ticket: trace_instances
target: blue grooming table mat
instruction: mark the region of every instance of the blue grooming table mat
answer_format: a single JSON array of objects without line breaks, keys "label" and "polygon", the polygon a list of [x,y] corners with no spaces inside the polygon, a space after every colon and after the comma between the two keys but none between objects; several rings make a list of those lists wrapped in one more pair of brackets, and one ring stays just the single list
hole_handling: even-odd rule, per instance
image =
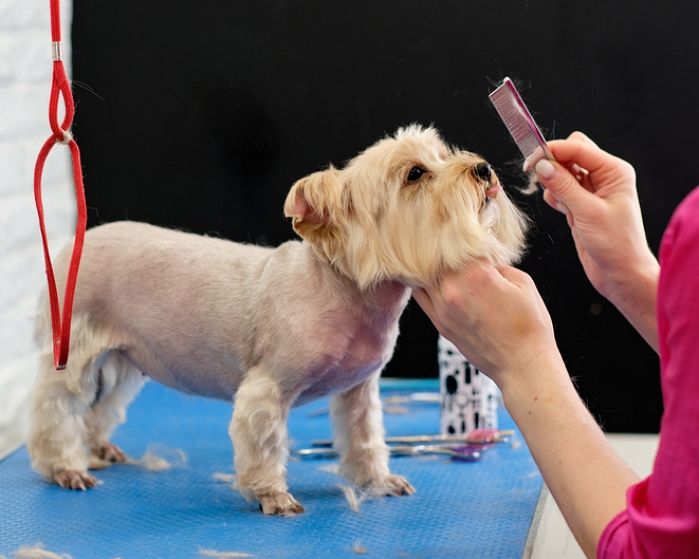
[{"label": "blue grooming table mat", "polygon": [[[175,449],[186,452],[187,460],[166,471],[153,472],[136,466],[118,465],[95,473],[103,483],[88,492],[70,491],[48,484],[32,471],[24,447],[0,462],[0,555],[9,556],[21,546],[42,543],[47,550],[70,555],[73,559],[108,558],[134,559],[202,557],[201,550],[245,552],[259,558],[356,558],[359,554],[384,558],[522,558],[543,481],[519,432],[512,443],[501,444],[485,452],[480,462],[453,462],[445,456],[392,457],[391,471],[405,475],[417,489],[416,495],[364,500],[358,513],[351,510],[339,486],[345,480],[325,470],[334,460],[290,461],[288,471],[290,490],[306,509],[304,514],[293,517],[270,517],[262,515],[256,506],[213,476],[219,472],[232,473],[232,450],[227,431],[232,409],[230,404],[182,394],[149,382],[129,410],[129,418],[112,439],[131,457],[140,457],[151,444],[164,457],[171,458]],[[296,448],[309,446],[312,439],[331,436],[326,398],[293,410],[290,417],[290,436]],[[384,416],[388,435],[438,433],[438,405],[419,403],[409,405],[410,414]],[[437,390],[437,381],[385,381],[382,392]],[[515,427],[503,409],[499,418],[502,429]]]}]

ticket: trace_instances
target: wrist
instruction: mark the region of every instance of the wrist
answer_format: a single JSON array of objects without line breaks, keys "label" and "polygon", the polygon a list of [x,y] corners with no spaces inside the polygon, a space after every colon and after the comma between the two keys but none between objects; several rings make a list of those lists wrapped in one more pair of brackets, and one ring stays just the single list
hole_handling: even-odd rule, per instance
[{"label": "wrist", "polygon": [[658,342],[657,319],[657,291],[660,272],[660,267],[654,256],[649,252],[649,256],[642,266],[637,266],[631,270],[623,277],[616,280],[616,287],[605,296],[623,315],[652,348],[657,352],[659,348]]},{"label": "wrist", "polygon": [[556,397],[567,385],[575,391],[562,358],[558,349],[556,348],[541,352],[520,367],[503,372],[498,376],[501,380],[500,386],[505,406],[511,413],[523,405],[527,406],[534,401],[542,403]]},{"label": "wrist", "polygon": [[599,292],[618,308],[634,306],[644,303],[656,291],[660,268],[657,260],[649,248],[645,254],[634,262],[620,268],[616,271],[612,271],[609,275],[604,289]]}]

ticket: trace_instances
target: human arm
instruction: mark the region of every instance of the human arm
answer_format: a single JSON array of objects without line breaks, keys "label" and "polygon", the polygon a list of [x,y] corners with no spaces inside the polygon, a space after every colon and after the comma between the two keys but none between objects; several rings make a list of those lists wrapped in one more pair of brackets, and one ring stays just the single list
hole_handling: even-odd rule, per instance
[{"label": "human arm", "polygon": [[453,341],[459,349],[477,367],[493,378],[502,391],[505,405],[520,429],[546,482],[576,538],[587,555],[593,558],[598,540],[607,523],[625,507],[625,490],[637,480],[636,476],[616,455],[575,391],[556,345],[549,314],[530,277],[511,267],[495,268],[488,263],[477,262],[462,271],[446,274],[438,284],[415,290],[414,297],[443,335]]},{"label": "human arm", "polygon": [[659,266],[647,243],[637,194],[635,172],[630,164],[602,150],[581,132],[574,132],[568,139],[548,142],[556,161],[540,160],[534,167],[537,180],[546,187],[544,198],[547,203],[565,215],[573,237],[579,258],[590,281],[599,292],[614,304],[651,346],[658,352],[656,307]]}]

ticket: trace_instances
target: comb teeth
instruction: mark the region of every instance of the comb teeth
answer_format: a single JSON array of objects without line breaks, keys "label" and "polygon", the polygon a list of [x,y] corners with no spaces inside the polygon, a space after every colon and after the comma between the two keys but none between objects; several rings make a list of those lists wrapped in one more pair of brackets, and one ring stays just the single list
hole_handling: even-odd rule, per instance
[{"label": "comb teeth", "polygon": [[554,159],[541,132],[510,78],[506,77],[501,85],[488,96],[525,159],[529,159],[539,148],[542,152],[542,157]]}]

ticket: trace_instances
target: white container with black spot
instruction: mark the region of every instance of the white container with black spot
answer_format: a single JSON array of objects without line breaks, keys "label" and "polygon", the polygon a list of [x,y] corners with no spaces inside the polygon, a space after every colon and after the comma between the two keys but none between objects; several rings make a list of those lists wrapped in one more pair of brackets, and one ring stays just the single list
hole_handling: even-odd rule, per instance
[{"label": "white container with black spot", "polygon": [[438,344],[438,355],[440,378],[441,408],[440,419],[440,433],[445,434],[464,434],[478,428],[498,428],[498,419],[497,414],[500,397],[499,389],[491,379],[472,365],[449,340],[439,335]]}]

